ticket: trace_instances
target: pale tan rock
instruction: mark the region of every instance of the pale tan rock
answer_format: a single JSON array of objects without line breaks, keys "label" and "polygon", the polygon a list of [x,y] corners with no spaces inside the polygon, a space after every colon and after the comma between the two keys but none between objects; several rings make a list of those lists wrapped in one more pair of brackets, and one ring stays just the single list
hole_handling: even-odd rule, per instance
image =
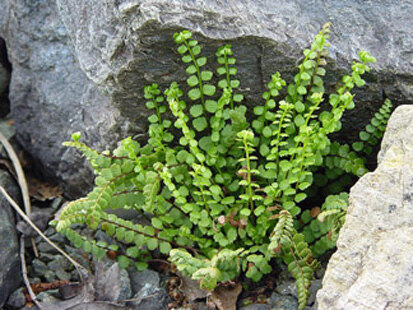
[{"label": "pale tan rock", "polygon": [[350,310],[366,309],[377,310],[390,310],[413,309],[413,106],[406,105],[398,107],[391,117],[378,158],[379,165],[375,171],[362,177],[352,189],[350,195],[350,204],[345,224],[342,229],[337,244],[338,249],[329,262],[323,282],[323,288],[317,293],[318,310],[333,310],[337,309]]}]

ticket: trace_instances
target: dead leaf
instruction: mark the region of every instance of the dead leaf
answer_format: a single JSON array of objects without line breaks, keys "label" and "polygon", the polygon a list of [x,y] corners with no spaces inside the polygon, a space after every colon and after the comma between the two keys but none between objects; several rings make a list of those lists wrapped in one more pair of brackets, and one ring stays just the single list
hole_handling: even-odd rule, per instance
[{"label": "dead leaf", "polygon": [[62,189],[58,186],[55,186],[47,182],[43,182],[33,177],[28,177],[28,181],[29,191],[30,197],[31,197],[39,201],[42,201],[51,200],[57,197],[60,197],[63,193]]},{"label": "dead leaf", "polygon": [[273,252],[276,253],[277,253],[281,250],[282,246],[280,243],[278,246],[273,249]]},{"label": "dead leaf", "polygon": [[[32,289],[34,293],[36,295],[42,292],[59,288],[69,283],[69,281],[65,280],[67,281],[56,281],[49,283],[37,283],[31,284]],[[23,291],[25,295],[27,303],[28,302],[32,302],[32,300],[28,292],[27,293],[27,289],[24,289]]]},{"label": "dead leaf", "polygon": [[331,230],[328,234],[328,238],[331,242],[333,234],[333,233]]},{"label": "dead leaf", "polygon": [[94,309],[99,310],[108,309],[127,309],[119,304],[115,298],[119,297],[120,289],[120,271],[117,263],[114,264],[107,269],[101,263],[97,265],[95,275],[93,275],[82,269],[82,277],[84,280],[77,288],[75,284],[70,288],[66,288],[66,298],[72,294],[73,298],[53,303],[47,303],[41,302],[40,304],[43,310],[70,310],[90,310]]},{"label": "dead leaf", "polygon": [[212,292],[211,296],[211,300],[216,306],[220,310],[236,310],[236,305],[237,299],[242,290],[242,285],[238,281],[234,286],[233,284],[225,285],[221,284]]},{"label": "dead leaf", "polygon": [[78,305],[86,304],[94,301],[95,297],[94,278],[92,274],[88,273],[85,269],[81,269],[82,277],[85,280],[81,283],[81,287],[79,290],[79,294],[68,300],[60,301],[56,303],[52,303],[40,302],[41,309],[46,310],[55,310],[57,309],[62,310],[66,310],[71,309]]},{"label": "dead leaf", "polygon": [[316,218],[321,212],[321,211],[320,207],[316,207],[312,209],[311,209],[310,213],[311,217]]}]

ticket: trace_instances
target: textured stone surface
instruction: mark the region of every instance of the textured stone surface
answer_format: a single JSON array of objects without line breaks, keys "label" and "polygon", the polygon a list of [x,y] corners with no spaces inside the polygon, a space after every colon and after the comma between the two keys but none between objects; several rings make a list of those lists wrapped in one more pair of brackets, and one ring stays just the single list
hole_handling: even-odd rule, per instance
[{"label": "textured stone surface", "polygon": [[22,287],[13,292],[8,299],[6,305],[13,308],[23,308],[26,303],[26,301],[24,293],[24,288]]},{"label": "textured stone surface", "polygon": [[230,0],[226,1],[182,0],[131,0],[111,1],[43,0],[39,1],[3,0],[0,16],[0,35],[6,39],[13,68],[10,99],[20,141],[41,161],[49,173],[66,182],[71,194],[76,194],[90,183],[90,171],[79,163],[75,153],[60,146],[61,142],[68,139],[69,132],[78,131],[86,132],[85,141],[101,149],[111,148],[116,141],[130,133],[136,134],[145,133],[146,117],[141,99],[143,85],[155,81],[166,87],[172,80],[185,81],[184,68],[174,50],[172,35],[176,30],[186,28],[197,33],[208,57],[213,61],[215,48],[227,40],[233,45],[237,55],[242,87],[249,101],[255,101],[272,73],[279,70],[287,80],[291,78],[302,49],[308,46],[312,37],[326,21],[332,21],[334,26],[332,38],[330,74],[326,77],[329,85],[334,84],[338,75],[346,71],[361,48],[369,50],[379,61],[367,79],[370,85],[357,95],[358,106],[347,123],[348,134],[361,126],[386,95],[397,102],[413,102],[413,68],[412,3],[408,1],[339,1],[310,0],[280,1]]},{"label": "textured stone surface", "polygon": [[166,309],[170,301],[170,298],[166,292],[164,288],[155,287],[150,284],[146,284],[132,298],[135,301],[127,303],[132,309],[141,310],[155,310]]},{"label": "textured stone surface", "polygon": [[253,305],[249,305],[245,307],[241,307],[240,310],[269,310],[271,309],[269,305],[265,304],[251,304]]},{"label": "textured stone surface", "polygon": [[132,267],[128,269],[132,291],[135,294],[139,292],[144,286],[148,286],[152,289],[159,288],[160,282],[160,277],[158,273],[152,270],[137,271],[136,268]]},{"label": "textured stone surface", "polygon": [[323,282],[323,287],[317,294],[318,310],[341,309],[365,309],[384,310],[413,309],[413,145],[413,106],[400,106],[393,114],[389,122],[378,158],[379,166],[375,171],[362,177],[352,189],[350,196],[350,204],[345,224],[341,231],[337,244],[338,249],[329,262]]},{"label": "textured stone surface", "polygon": [[128,130],[120,130],[128,124],[110,104],[108,97],[101,94],[80,68],[68,42],[67,31],[58,14],[54,0],[31,1],[13,0],[4,0],[0,15],[0,36],[6,39],[9,59],[14,67],[10,89],[10,97],[12,114],[18,131],[18,139],[45,168],[45,172],[66,182],[69,192],[76,196],[89,187],[91,176],[90,169],[81,163],[80,157],[73,151],[61,146],[62,142],[70,139],[70,133],[77,131],[88,132],[84,135],[87,141],[101,149],[111,147],[120,139],[119,132],[124,133]]},{"label": "textured stone surface", "polygon": [[298,303],[297,298],[294,297],[289,295],[278,295],[280,294],[273,293],[270,298],[271,310],[283,309],[286,310],[293,310],[298,308]]},{"label": "textured stone surface", "polygon": [[[0,195],[0,276],[0,308],[2,307],[11,293],[18,288],[21,280],[20,275],[20,271],[19,246],[15,226],[15,221],[12,209],[3,195]],[[4,170],[0,170],[0,185],[4,187],[8,193],[9,193],[16,199],[18,196],[18,189],[10,176]]]}]

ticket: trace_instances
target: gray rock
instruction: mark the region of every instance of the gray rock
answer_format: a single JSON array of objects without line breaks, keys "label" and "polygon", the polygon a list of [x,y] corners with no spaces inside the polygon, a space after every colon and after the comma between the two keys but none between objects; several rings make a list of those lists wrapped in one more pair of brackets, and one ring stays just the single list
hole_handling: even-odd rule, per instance
[{"label": "gray rock", "polygon": [[116,305],[99,302],[93,302],[89,303],[86,303],[75,306],[69,309],[72,310],[119,310],[117,309],[121,310],[121,309],[125,310],[126,309],[122,306],[118,306]]},{"label": "gray rock", "polygon": [[[46,236],[50,238],[52,235],[56,233],[56,229],[52,226],[48,226],[46,230],[43,230],[43,232]],[[43,240],[42,238],[41,240]]]},{"label": "gray rock", "polygon": [[[120,131],[124,134],[128,131],[119,129],[128,127],[128,122],[121,118],[117,109],[110,106],[108,98],[99,91],[94,83],[89,80],[81,69],[70,45],[66,29],[59,17],[54,0],[29,2],[18,0],[4,0],[2,4],[2,12],[0,16],[0,36],[6,40],[9,58],[13,66],[13,72],[10,87],[10,98],[12,114],[18,129],[17,138],[43,167],[47,177],[57,178],[66,182],[68,192],[76,196],[91,185],[91,171],[76,152],[60,145],[62,142],[70,139],[70,133],[77,131],[87,132],[84,139],[100,149],[112,147],[121,138]],[[103,136],[110,139],[110,143],[101,139]]]},{"label": "gray rock", "polygon": [[71,246],[67,245],[65,245],[64,248],[67,253],[76,261],[81,264],[81,265],[87,269],[90,269],[90,262],[88,258],[88,256],[85,256],[85,252],[81,249],[75,248]]},{"label": "gray rock", "polygon": [[324,276],[325,272],[325,268],[323,267],[321,268],[317,270],[316,269],[315,276],[318,279],[322,279]]},{"label": "gray rock", "polygon": [[107,244],[112,244],[114,242],[113,239],[104,232],[102,230],[98,229],[94,235],[94,239],[97,241],[101,241],[109,243]]},{"label": "gray rock", "polygon": [[55,296],[59,295],[58,290],[48,290],[50,291],[45,291],[38,294],[36,296],[39,301],[43,303],[55,303],[59,302],[59,299]]},{"label": "gray rock", "polygon": [[68,270],[72,265],[70,261],[66,258],[61,255],[56,255],[52,261],[47,264],[48,269],[53,271],[62,270]]},{"label": "gray rock", "polygon": [[413,309],[413,265],[412,261],[413,253],[413,106],[400,106],[394,112],[389,122],[382,144],[378,159],[379,164],[376,170],[363,176],[351,190],[350,197],[350,204],[346,220],[337,243],[337,251],[330,259],[323,282],[323,287],[317,294],[318,310],[329,309]]},{"label": "gray rock", "polygon": [[45,272],[49,270],[46,264],[42,261],[38,259],[34,259],[31,264],[34,270],[34,274],[38,276],[42,276],[46,273]]},{"label": "gray rock", "polygon": [[[13,137],[15,136],[15,131],[16,133],[15,127],[11,124],[10,119],[2,119],[4,120],[0,120],[0,129],[1,133],[5,136],[5,138],[9,140]],[[7,156],[7,154],[2,145],[1,148],[1,155],[5,157]]]},{"label": "gray rock", "polygon": [[282,270],[279,275],[277,279],[277,284],[275,290],[278,294],[283,295],[289,295],[293,296],[297,298],[298,297],[295,279],[292,277],[288,270],[286,266],[282,265],[281,268]]},{"label": "gray rock", "polygon": [[124,269],[121,269],[120,272],[120,293],[118,297],[118,300],[121,301],[127,299],[128,299],[133,295],[131,287],[131,283],[128,272]]},{"label": "gray rock", "polygon": [[56,272],[49,270],[47,270],[44,274],[40,275],[45,279],[45,282],[49,283],[53,282],[57,280],[57,277]]},{"label": "gray rock", "polygon": [[197,302],[195,303],[191,303],[183,307],[180,307],[175,310],[210,310],[210,307],[207,306],[205,302]]},{"label": "gray rock", "polygon": [[264,304],[252,304],[250,305],[249,305],[245,307],[241,307],[240,310],[269,310],[271,309],[270,305]]},{"label": "gray rock", "polygon": [[[34,224],[42,231],[46,228],[50,217],[50,213],[46,209],[44,210],[34,210],[38,208],[32,208],[32,212],[30,213],[29,217]],[[23,234],[27,237],[40,237],[38,233],[26,222],[26,221],[22,220],[18,222],[16,226],[17,230]]]},{"label": "gray rock", "polygon": [[50,261],[54,260],[55,255],[54,255],[47,253],[40,253],[39,255],[39,259],[44,262],[47,263],[52,262]]},{"label": "gray rock", "polygon": [[9,307],[18,308],[22,308],[26,303],[26,301],[24,293],[24,288],[22,287],[13,292],[8,299],[6,305]]},{"label": "gray rock", "polygon": [[68,242],[64,235],[60,233],[56,233],[55,231],[55,233],[51,235],[49,239],[54,242],[57,243],[63,243]]},{"label": "gray rock", "polygon": [[129,305],[132,309],[141,310],[158,310],[167,309],[167,306],[170,301],[170,298],[166,292],[164,288],[156,288],[150,285],[151,284],[146,284],[140,291],[133,296],[134,301],[129,303]]},{"label": "gray rock", "polygon": [[57,254],[58,252],[55,248],[45,241],[43,241],[38,243],[38,250],[41,252],[43,252],[51,254]]},{"label": "gray rock", "polygon": [[285,280],[279,284],[277,284],[276,291],[281,295],[290,295],[295,297],[299,296],[297,294],[297,290],[295,282],[295,280]]},{"label": "gray rock", "polygon": [[59,209],[64,202],[65,201],[63,197],[58,197],[54,199],[50,206],[52,209],[57,210]]},{"label": "gray rock", "polygon": [[38,277],[31,277],[30,276],[29,281],[31,284],[37,283],[41,283],[42,282],[40,278]]},{"label": "gray rock", "polygon": [[334,27],[331,42],[331,72],[326,78],[328,86],[334,84],[343,72],[347,72],[352,61],[361,48],[369,50],[379,60],[367,78],[369,85],[357,93],[357,107],[347,119],[352,119],[344,125],[353,136],[382,101],[384,93],[396,102],[413,102],[412,27],[413,4],[409,1],[358,1],[310,0],[278,1],[230,0],[225,2],[214,0],[156,0],[144,1],[138,0],[104,1],[48,0],[31,2],[20,0],[3,0],[0,16],[0,36],[6,39],[13,70],[10,92],[11,107],[18,131],[18,139],[42,164],[48,174],[62,181],[68,193],[75,195],[85,192],[90,187],[92,174],[89,169],[75,152],[61,146],[61,142],[69,139],[68,132],[80,131],[84,133],[84,141],[101,150],[111,148],[123,137],[146,133],[148,113],[144,110],[142,91],[143,85],[157,81],[163,88],[175,80],[182,83],[186,78],[179,57],[173,50],[172,34],[176,31],[185,28],[197,33],[208,57],[213,59],[214,50],[225,40],[232,44],[237,55],[242,88],[248,102],[256,102],[273,72],[279,70],[287,80],[291,80],[300,51],[309,45],[310,40],[325,22],[332,21]]},{"label": "gray rock", "polygon": [[60,270],[55,271],[56,278],[63,281],[68,280],[72,279],[71,278],[71,274],[63,270],[59,269]]},{"label": "gray rock", "polygon": [[317,292],[321,289],[322,285],[322,280],[318,279],[312,281],[309,289],[310,293],[310,297],[308,298],[307,305],[313,305],[316,299],[316,296]]},{"label": "gray rock", "polygon": [[95,271],[96,282],[95,284],[97,288],[98,294],[98,300],[107,301],[121,301],[126,299],[130,299],[133,295],[131,287],[131,283],[128,272],[124,269],[120,269],[117,263],[104,257],[102,260],[97,261],[96,258],[93,258],[95,265],[96,270]]},{"label": "gray rock", "polygon": [[132,290],[134,294],[138,293],[144,286],[149,286],[150,289],[159,288],[160,280],[159,274],[157,272],[148,269],[143,271],[137,271],[136,268],[129,268],[128,271],[130,279]]},{"label": "gray rock", "polygon": [[[409,56],[403,53],[411,53],[412,39],[410,14],[413,10],[412,3],[407,3],[401,8],[398,1],[388,2],[383,6],[377,3],[346,1],[339,3],[335,1],[268,1],[258,2],[250,0],[236,1],[227,1],[224,6],[220,1],[185,0],[177,1],[157,0],[142,2],[137,0],[116,2],[102,1],[97,4],[92,1],[77,2],[77,1],[57,0],[61,17],[72,39],[80,65],[90,79],[113,92],[114,100],[122,105],[121,109],[130,109],[117,95],[126,94],[119,91],[121,84],[140,87],[145,81],[158,80],[169,83],[171,79],[184,79],[181,70],[175,71],[177,57],[170,54],[170,36],[177,28],[185,28],[201,34],[206,42],[216,45],[222,43],[215,41],[230,40],[237,49],[241,63],[246,63],[242,73],[250,72],[244,86],[260,94],[263,83],[257,83],[257,79],[268,79],[272,70],[287,70],[308,45],[309,41],[325,22],[330,21],[334,24],[334,35],[332,39],[332,55],[339,65],[349,64],[361,48],[368,48],[379,60],[377,70],[387,70],[392,68],[411,73],[413,69]],[[128,93],[132,95],[138,88],[130,88]],[[404,38],[405,42],[398,42],[399,38]],[[93,37],[84,33],[94,33]]]},{"label": "gray rock", "polygon": [[270,300],[271,310],[296,310],[298,307],[298,302],[296,298],[292,296],[288,295],[280,295],[274,292],[271,296]]},{"label": "gray rock", "polygon": [[[19,243],[18,242],[15,226],[15,220],[13,212],[9,204],[2,194],[0,194],[0,275],[0,308],[2,307],[11,293],[18,288],[21,281],[20,272]],[[10,176],[4,170],[0,170],[0,185],[4,187],[8,193],[16,199],[18,198],[18,189]]]}]

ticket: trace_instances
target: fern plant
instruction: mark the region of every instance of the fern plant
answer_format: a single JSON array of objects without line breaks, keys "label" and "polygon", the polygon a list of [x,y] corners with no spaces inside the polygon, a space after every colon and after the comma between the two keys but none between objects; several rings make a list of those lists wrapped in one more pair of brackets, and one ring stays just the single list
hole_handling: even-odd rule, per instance
[{"label": "fern plant", "polygon": [[[212,290],[220,283],[246,276],[256,282],[271,271],[276,258],[281,259],[296,280],[300,309],[304,308],[309,294],[308,289],[315,270],[320,266],[315,258],[334,246],[337,234],[343,223],[347,205],[347,193],[329,196],[318,213],[304,209],[303,203],[315,182],[336,178],[343,174],[363,175],[367,171],[363,154],[369,152],[367,146],[376,143],[381,136],[390,112],[391,103],[387,100],[360,136],[361,141],[350,146],[331,142],[329,135],[341,129],[341,119],[345,111],[354,108],[352,89],[364,85],[363,74],[370,70],[368,64],[376,60],[365,51],[359,53],[360,60],[353,63],[350,74],[343,77],[341,85],[335,92],[326,97],[322,78],[325,74],[326,56],[328,52],[329,24],[316,35],[310,48],[305,50],[293,82],[287,85],[278,72],[271,77],[267,91],[263,93],[263,103],[254,107],[251,113],[238,89],[241,83],[237,78],[236,60],[230,45],[222,46],[216,53],[218,67],[215,74],[206,66],[207,58],[201,55],[201,47],[187,30],[174,35],[178,53],[186,66],[188,90],[184,93],[176,82],[162,93],[156,83],[144,88],[147,108],[154,112],[149,118],[149,141],[143,146],[130,138],[125,139],[115,151],[97,152],[80,141],[80,133],[73,134],[73,141],[64,144],[79,149],[87,158],[96,172],[95,189],[84,198],[74,201],[67,205],[53,224],[77,246],[102,258],[109,249],[118,253],[117,260],[122,268],[134,263],[138,269],[145,269],[153,251],[157,249],[171,260],[182,274],[199,280],[202,288]],[[88,239],[70,228],[73,223],[86,223],[92,230],[101,229],[114,239],[113,245]],[[133,208],[150,221],[147,225],[126,220],[105,212],[109,208]],[[280,92],[285,86],[287,95],[280,100]],[[180,134],[176,135],[172,128],[178,129]],[[320,113],[321,105],[328,107]]]}]

